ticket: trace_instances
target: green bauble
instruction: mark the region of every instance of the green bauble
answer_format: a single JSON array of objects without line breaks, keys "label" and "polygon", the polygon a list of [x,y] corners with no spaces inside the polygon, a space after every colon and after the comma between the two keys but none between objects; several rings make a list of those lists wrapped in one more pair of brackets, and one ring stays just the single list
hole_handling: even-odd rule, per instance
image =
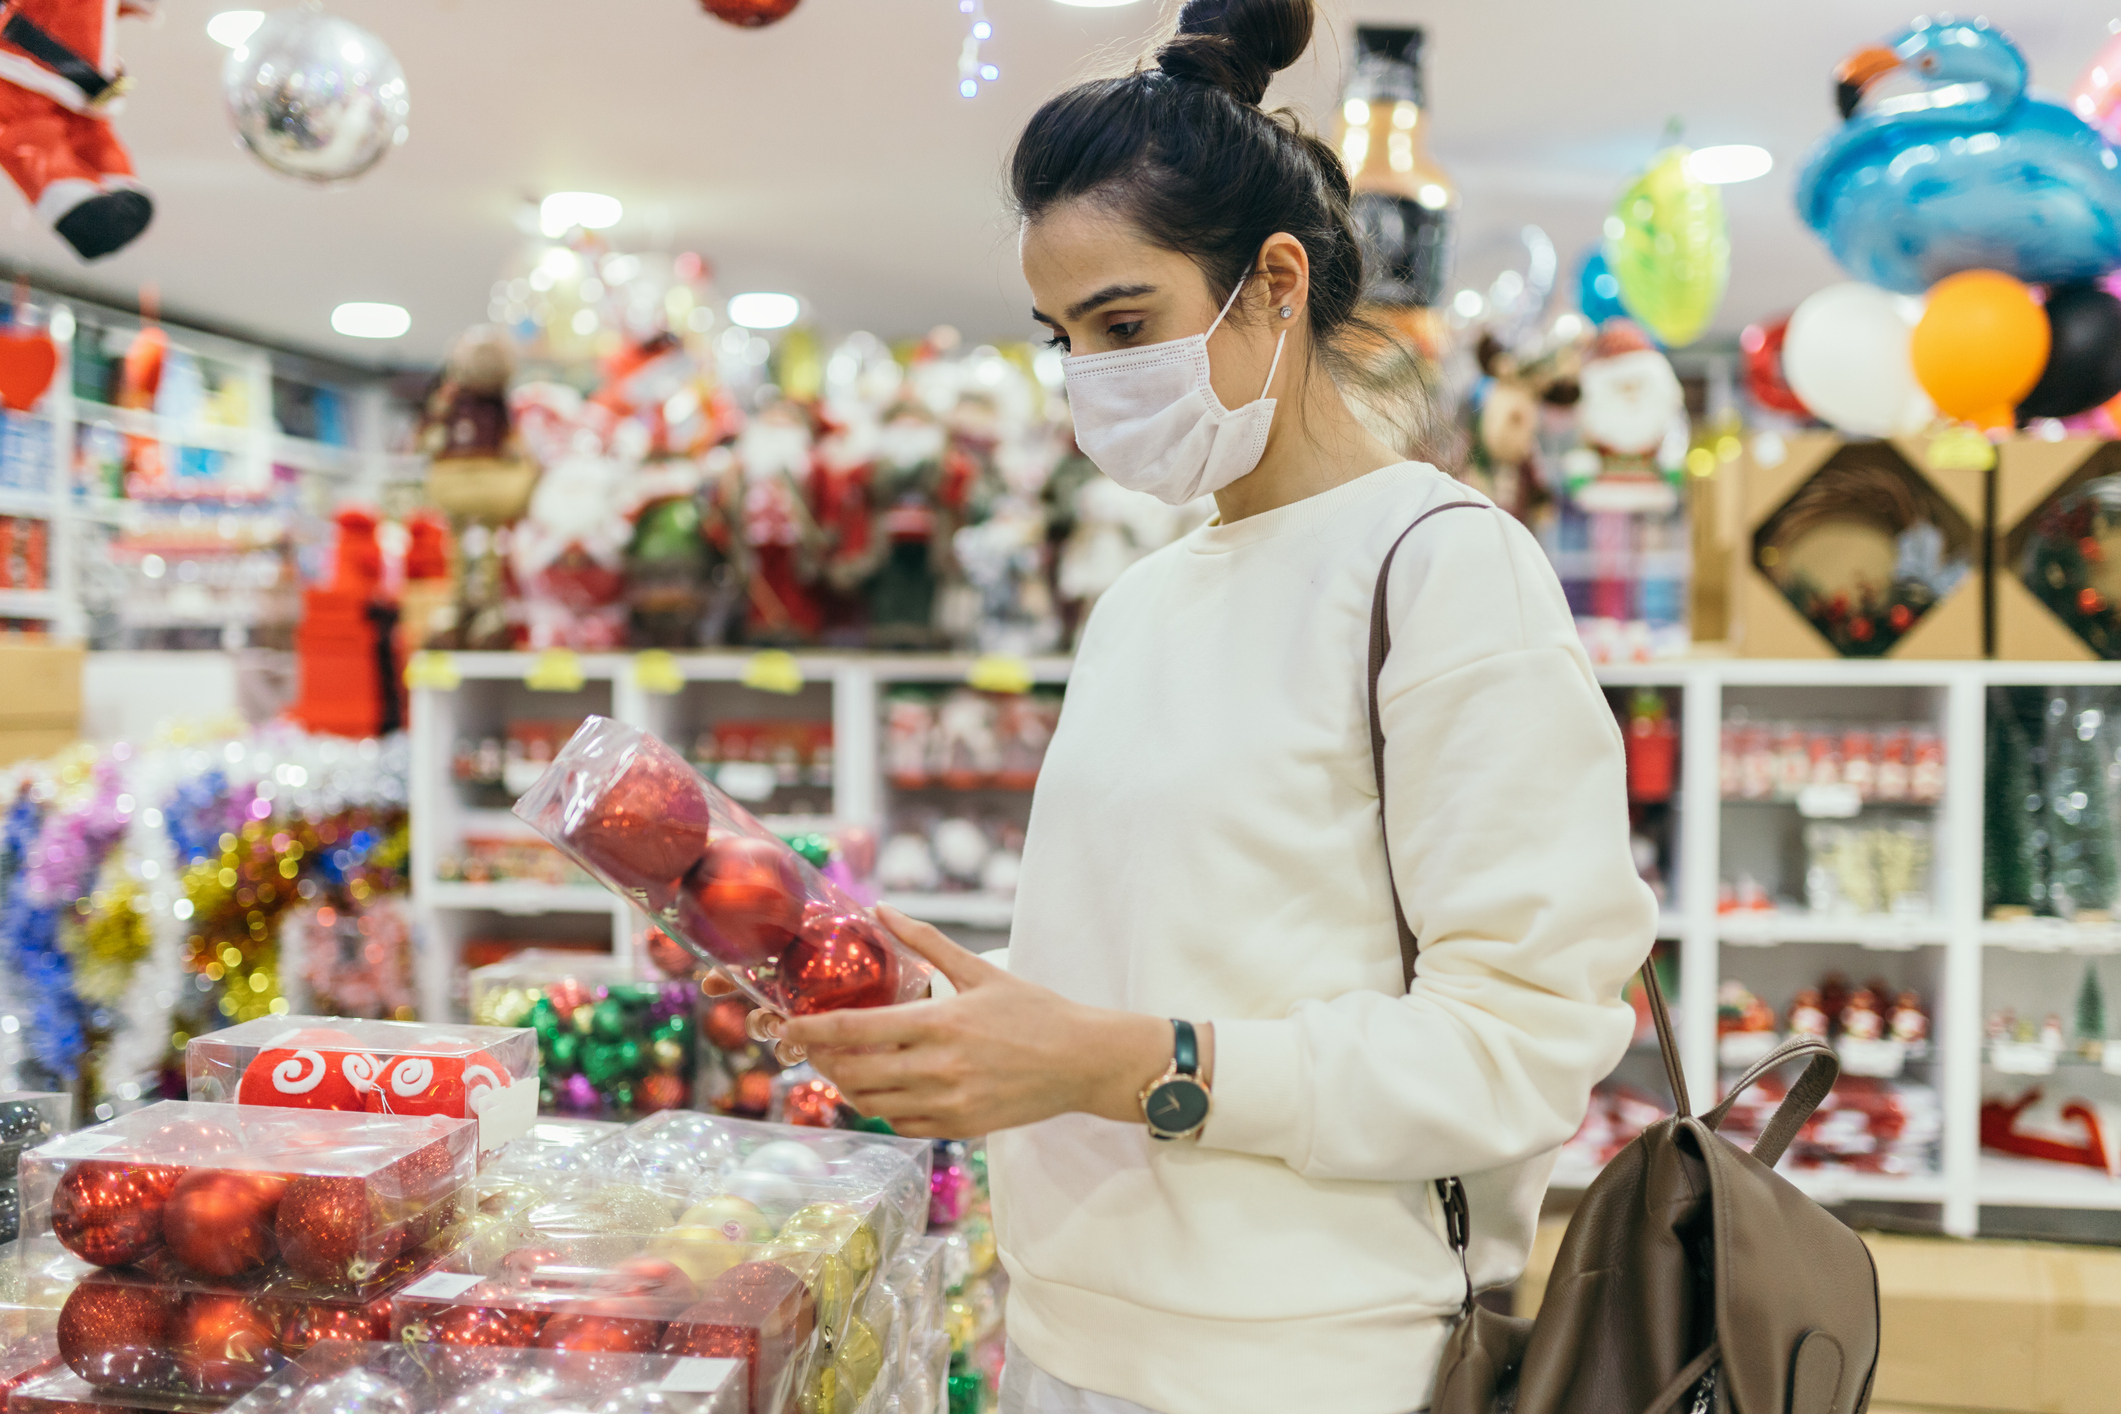
[{"label": "green bauble", "polygon": [[616,1042],[615,1053],[621,1070],[628,1075],[636,1074],[642,1069],[643,1049],[640,1042],[631,1038]]},{"label": "green bauble", "polygon": [[591,1040],[583,1043],[581,1051],[581,1071],[598,1089],[604,1089],[626,1069],[616,1044]]},{"label": "green bauble", "polygon": [[622,1114],[631,1116],[635,1108],[635,1090],[633,1084],[622,1082],[612,1089],[611,1096],[614,1107]]},{"label": "green bauble", "polygon": [[954,1369],[948,1380],[948,1414],[980,1414],[984,1400],[985,1388],[985,1376],[977,1370],[958,1371]]},{"label": "green bauble", "polygon": [[595,1004],[592,1015],[591,1032],[597,1039],[605,1041],[616,1041],[625,1035],[628,1029],[624,1005],[618,1001],[608,997]]},{"label": "green bauble", "polygon": [[549,1042],[560,1033],[560,1021],[556,1010],[548,999],[541,997],[530,1008],[529,1023],[542,1040]]},{"label": "green bauble", "polygon": [[578,1069],[581,1061],[582,1040],[572,1033],[562,1033],[552,1039],[547,1049],[553,1070],[560,1074],[569,1074]]}]

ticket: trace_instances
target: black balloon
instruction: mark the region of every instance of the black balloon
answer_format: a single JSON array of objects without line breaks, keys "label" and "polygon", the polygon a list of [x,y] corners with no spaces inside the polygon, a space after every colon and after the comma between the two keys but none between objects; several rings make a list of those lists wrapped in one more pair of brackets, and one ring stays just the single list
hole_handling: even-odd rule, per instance
[{"label": "black balloon", "polygon": [[2040,380],[2018,407],[2020,422],[2038,417],[2065,418],[2098,406],[2121,393],[2121,299],[2092,284],[2055,287],[2049,291],[2045,307],[2051,330],[2051,352]]}]

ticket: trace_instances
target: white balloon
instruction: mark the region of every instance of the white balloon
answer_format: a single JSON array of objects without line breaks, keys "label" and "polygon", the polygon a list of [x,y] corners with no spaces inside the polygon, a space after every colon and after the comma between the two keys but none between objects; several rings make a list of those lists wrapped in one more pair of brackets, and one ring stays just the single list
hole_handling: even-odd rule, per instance
[{"label": "white balloon", "polygon": [[1819,419],[1847,434],[1882,437],[1918,432],[1935,420],[1935,410],[1916,378],[1909,349],[1920,307],[1898,295],[1864,283],[1848,282],[1826,287],[1803,301],[1789,319],[1782,352],[1783,371],[1792,390]]}]

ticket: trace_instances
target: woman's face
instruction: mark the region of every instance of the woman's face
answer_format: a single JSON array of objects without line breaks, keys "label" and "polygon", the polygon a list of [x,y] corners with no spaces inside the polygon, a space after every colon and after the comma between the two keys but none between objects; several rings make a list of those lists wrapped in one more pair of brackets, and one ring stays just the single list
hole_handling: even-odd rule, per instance
[{"label": "woman's face", "polygon": [[[1077,356],[1167,342],[1201,334],[1214,323],[1222,301],[1191,259],[1146,241],[1129,221],[1092,203],[1079,200],[1058,207],[1022,230],[1019,256],[1034,299],[1033,316],[1064,351]],[[1211,381],[1225,407],[1234,408],[1260,397],[1281,325],[1299,322],[1262,317],[1268,281],[1254,278],[1209,341]]]}]

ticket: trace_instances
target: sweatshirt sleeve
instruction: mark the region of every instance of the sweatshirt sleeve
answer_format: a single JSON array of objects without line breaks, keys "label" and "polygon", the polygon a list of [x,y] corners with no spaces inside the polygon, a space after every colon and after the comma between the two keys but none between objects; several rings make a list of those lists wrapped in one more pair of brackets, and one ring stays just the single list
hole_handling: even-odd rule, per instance
[{"label": "sweatshirt sleeve", "polygon": [[1617,1064],[1632,1035],[1633,1015],[1619,991],[1652,947],[1656,904],[1631,863],[1621,734],[1577,640],[1559,585],[1532,536],[1506,515],[1467,516],[1465,525],[1443,516],[1416,531],[1399,552],[1388,596],[1394,641],[1380,685],[1392,865],[1403,909],[1421,944],[1414,985],[1404,996],[1366,991],[1296,1005],[1285,1019],[1215,1021],[1214,1111],[1200,1141],[1209,1147],[1278,1158],[1311,1179],[1412,1181],[1497,1168],[1559,1146],[1581,1124],[1591,1086]]}]

